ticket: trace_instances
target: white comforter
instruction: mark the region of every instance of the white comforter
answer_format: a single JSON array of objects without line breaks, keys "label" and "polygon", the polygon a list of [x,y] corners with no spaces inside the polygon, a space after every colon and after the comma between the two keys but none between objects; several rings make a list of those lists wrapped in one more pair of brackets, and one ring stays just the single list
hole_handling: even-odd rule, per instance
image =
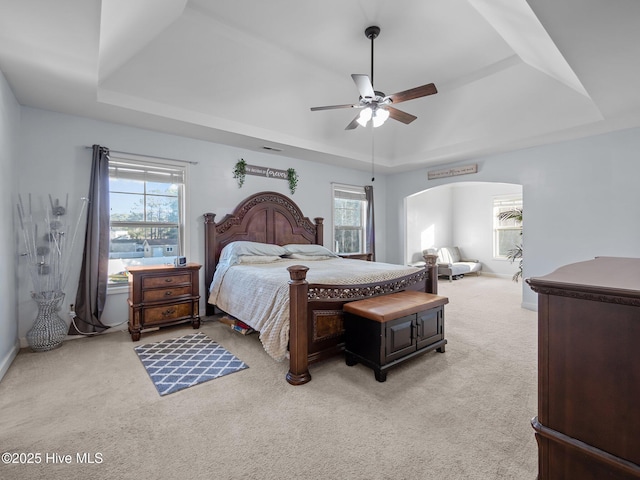
[{"label": "white comforter", "polygon": [[260,333],[260,339],[266,352],[276,360],[281,361],[286,357],[289,335],[289,272],[285,269],[292,265],[304,265],[310,268],[306,278],[309,283],[332,284],[363,284],[390,280],[416,272],[416,268],[390,264],[338,258],[314,261],[282,259],[274,262],[261,264],[244,264],[229,266],[218,265],[210,289],[209,303],[249,325]]}]

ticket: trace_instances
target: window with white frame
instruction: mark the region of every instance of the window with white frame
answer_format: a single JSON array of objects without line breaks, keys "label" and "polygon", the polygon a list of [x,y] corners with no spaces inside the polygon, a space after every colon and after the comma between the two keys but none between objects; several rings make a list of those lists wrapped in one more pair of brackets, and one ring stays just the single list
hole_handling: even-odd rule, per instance
[{"label": "window with white frame", "polygon": [[495,197],[493,203],[494,235],[493,247],[494,253],[494,258],[505,259],[509,258],[509,252],[522,245],[522,206],[523,208],[522,196],[509,196],[507,197]]},{"label": "window with white frame", "polygon": [[183,255],[185,206],[184,197],[185,193],[186,165],[158,160],[135,160],[111,155],[109,163],[110,219],[109,286],[126,284],[127,280],[125,269],[131,265],[173,264],[176,256]]},{"label": "window with white frame", "polygon": [[365,253],[366,243],[366,212],[367,202],[364,187],[333,184],[332,188],[333,192],[333,247],[335,252],[340,254]]}]

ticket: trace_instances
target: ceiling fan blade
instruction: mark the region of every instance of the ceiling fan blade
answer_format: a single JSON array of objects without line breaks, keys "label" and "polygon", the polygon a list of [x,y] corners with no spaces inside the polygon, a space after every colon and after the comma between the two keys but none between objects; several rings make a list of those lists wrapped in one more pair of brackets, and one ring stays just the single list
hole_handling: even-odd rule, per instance
[{"label": "ceiling fan blade", "polygon": [[351,74],[352,77],[355,83],[362,98],[375,98],[375,93],[370,79],[368,75],[360,74]]},{"label": "ceiling fan blade", "polygon": [[353,108],[362,108],[362,105],[356,104],[344,104],[342,105],[323,106],[319,107],[311,107],[311,111],[317,111],[334,109]]},{"label": "ceiling fan blade", "polygon": [[386,98],[390,98],[394,104],[438,93],[434,83],[424,85],[390,95]]},{"label": "ceiling fan blade", "polygon": [[405,124],[409,124],[418,118],[413,115],[397,109],[388,105],[386,108],[389,112],[389,117],[401,122]]},{"label": "ceiling fan blade", "polygon": [[345,130],[350,130],[354,129],[358,127],[359,123],[358,124],[359,115],[358,115],[346,126]]}]

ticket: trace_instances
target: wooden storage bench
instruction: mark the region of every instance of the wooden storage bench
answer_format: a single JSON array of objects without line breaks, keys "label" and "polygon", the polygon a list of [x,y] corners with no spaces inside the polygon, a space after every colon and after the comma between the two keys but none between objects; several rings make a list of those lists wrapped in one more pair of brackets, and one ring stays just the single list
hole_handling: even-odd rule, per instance
[{"label": "wooden storage bench", "polygon": [[348,303],[344,305],[345,347],[346,363],[351,366],[359,362],[372,368],[378,381],[383,383],[386,379],[387,370],[398,364],[416,356],[435,349],[439,352],[444,352],[447,341],[444,337],[444,305],[448,303],[447,297],[415,291],[404,291],[396,293]]}]

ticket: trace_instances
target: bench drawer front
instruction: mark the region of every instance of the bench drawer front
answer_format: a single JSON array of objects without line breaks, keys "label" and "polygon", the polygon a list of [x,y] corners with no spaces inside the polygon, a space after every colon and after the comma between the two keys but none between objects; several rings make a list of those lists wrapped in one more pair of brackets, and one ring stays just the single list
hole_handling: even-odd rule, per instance
[{"label": "bench drawer front", "polygon": [[385,330],[386,344],[386,352],[385,363],[389,362],[402,357],[416,350],[415,333],[415,328],[416,314],[406,316],[387,322]]},{"label": "bench drawer front", "polygon": [[417,350],[430,345],[444,338],[443,307],[433,309],[417,313]]}]

